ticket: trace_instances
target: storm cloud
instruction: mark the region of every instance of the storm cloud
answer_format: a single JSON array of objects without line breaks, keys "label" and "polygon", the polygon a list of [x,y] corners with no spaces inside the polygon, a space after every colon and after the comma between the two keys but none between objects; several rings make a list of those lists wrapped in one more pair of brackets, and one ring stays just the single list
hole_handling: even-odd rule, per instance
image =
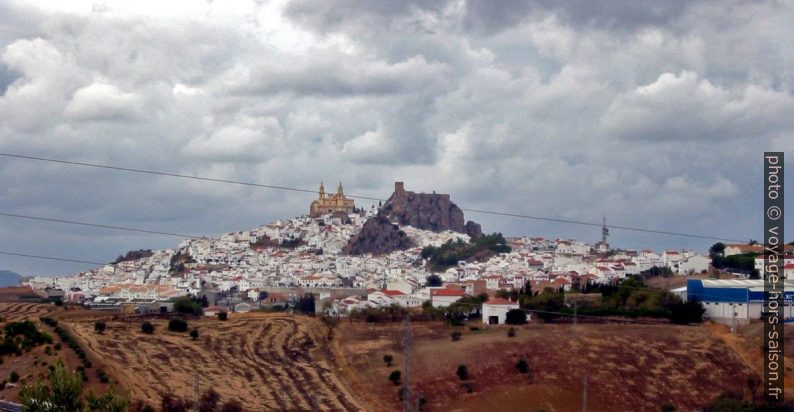
[{"label": "storm cloud", "polygon": [[[294,0],[265,2],[135,2],[3,2],[0,11],[0,151],[314,190],[322,179],[331,187],[341,180],[349,194],[386,198],[395,180],[405,180],[408,190],[448,192],[461,207],[599,222],[603,215],[613,224],[741,239],[761,238],[761,152],[794,150],[794,9],[783,1],[667,2],[654,5],[631,2],[544,1],[526,2],[456,1],[367,2]],[[183,233],[220,234],[306,213],[312,195],[0,158],[0,211]],[[180,239],[82,228],[0,217],[0,250],[107,262],[129,249],[174,247]],[[486,231],[597,241],[599,229],[469,213]],[[713,242],[614,230],[611,243],[617,247],[690,248],[705,250]],[[0,256],[0,268],[27,274],[69,273],[86,266]]]}]

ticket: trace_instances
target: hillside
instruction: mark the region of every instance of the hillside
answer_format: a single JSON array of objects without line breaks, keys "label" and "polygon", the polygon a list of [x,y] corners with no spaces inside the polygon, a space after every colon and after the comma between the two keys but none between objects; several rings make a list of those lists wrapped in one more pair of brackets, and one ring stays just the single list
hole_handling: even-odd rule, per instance
[{"label": "hillside", "polygon": [[[515,337],[508,337],[504,326],[491,327],[473,323],[457,328],[438,322],[414,322],[411,326],[411,363],[409,371],[412,393],[424,399],[425,411],[463,410],[490,411],[497,404],[500,410],[577,410],[582,407],[583,377],[587,374],[590,411],[655,410],[667,402],[682,410],[700,409],[722,393],[732,391],[750,397],[747,381],[759,371],[760,356],[753,350],[757,342],[746,342],[713,325],[693,326],[647,325],[613,323],[579,324],[574,332],[572,324],[534,324],[518,327]],[[405,329],[401,323],[381,324],[341,321],[331,333],[318,318],[277,313],[231,314],[226,322],[210,317],[187,319],[191,328],[198,327],[199,337],[193,341],[188,334],[167,331],[167,318],[122,317],[84,310],[64,310],[51,305],[0,304],[0,314],[10,321],[49,315],[76,337],[94,366],[87,373],[91,390],[102,392],[108,387],[100,382],[99,371],[107,371],[111,381],[134,398],[157,408],[163,392],[190,399],[197,374],[200,393],[211,387],[225,400],[238,400],[250,410],[361,410],[382,411],[400,409],[399,388],[387,379],[392,370],[405,371],[402,345]],[[54,355],[45,354],[45,346],[7,359],[0,367],[3,375],[18,370],[24,383],[30,383],[60,356],[73,368],[81,364],[67,344]],[[8,386],[0,392],[2,398],[15,400],[19,386]],[[145,319],[156,325],[154,334],[143,334],[139,328]],[[101,334],[94,331],[94,320],[105,319],[108,328]],[[464,381],[455,374],[459,365],[466,365],[470,376]],[[518,373],[516,361],[525,359],[531,373]],[[459,342],[449,339],[453,329],[463,333]],[[386,354],[393,355],[393,365],[387,368],[382,357]],[[49,326],[41,326],[45,332],[55,335]]]},{"label": "hillside", "polygon": [[0,287],[14,286],[18,285],[23,276],[16,273],[10,271],[2,270],[0,273]]},{"label": "hillside", "polygon": [[[412,340],[410,378],[415,396],[425,398],[427,411],[457,410],[490,411],[498,404],[498,410],[581,410],[584,375],[588,380],[588,408],[593,411],[635,410],[656,411],[665,403],[672,403],[680,410],[694,410],[708,404],[725,391],[747,393],[746,379],[755,373],[731,348],[704,326],[693,327],[622,324],[579,324],[575,336],[570,324],[535,324],[517,328],[516,337],[508,338],[506,326],[475,330],[456,328],[464,334],[460,341],[453,342],[449,335],[455,328],[437,323],[414,323]],[[377,325],[344,322],[340,326],[341,343],[337,347],[347,363],[345,377],[373,410],[394,410],[400,407],[399,388],[387,379],[392,370],[405,371],[402,343],[404,329],[401,324]],[[520,374],[515,365],[520,358],[527,361],[531,374]],[[467,366],[470,378],[462,382],[455,370],[462,364]],[[392,354],[393,367],[386,367],[383,354]]]},{"label": "hillside", "polygon": [[404,250],[413,246],[414,244],[404,231],[400,230],[399,226],[391,223],[389,220],[381,216],[377,216],[367,220],[357,234],[351,238],[344,250],[345,253],[355,255],[361,255],[365,254],[380,255],[389,253],[396,250]]}]

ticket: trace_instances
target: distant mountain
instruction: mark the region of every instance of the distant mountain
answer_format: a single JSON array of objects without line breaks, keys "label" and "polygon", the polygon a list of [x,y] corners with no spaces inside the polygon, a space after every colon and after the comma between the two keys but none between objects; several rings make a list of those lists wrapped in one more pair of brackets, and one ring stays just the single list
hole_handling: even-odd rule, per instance
[{"label": "distant mountain", "polygon": [[22,276],[16,273],[9,271],[0,271],[0,287],[17,286],[21,282]]}]

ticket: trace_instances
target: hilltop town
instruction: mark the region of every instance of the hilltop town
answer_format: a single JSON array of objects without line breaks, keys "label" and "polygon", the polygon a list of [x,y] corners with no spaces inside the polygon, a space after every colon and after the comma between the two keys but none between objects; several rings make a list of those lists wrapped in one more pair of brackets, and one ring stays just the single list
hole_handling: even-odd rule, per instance
[{"label": "hilltop town", "polygon": [[[26,282],[34,289],[69,302],[81,303],[96,309],[118,309],[123,305],[140,313],[159,309],[163,303],[183,295],[206,296],[212,306],[245,311],[265,305],[288,305],[305,292],[313,292],[326,310],[343,315],[354,309],[395,304],[411,308],[430,300],[436,306],[444,306],[463,296],[517,289],[529,283],[534,291],[549,288],[568,290],[575,285],[616,283],[628,276],[656,267],[665,267],[678,274],[704,273],[709,267],[710,257],[690,251],[612,250],[606,242],[606,231],[602,241],[594,245],[570,239],[547,239],[540,237],[517,237],[505,239],[508,252],[495,254],[485,261],[465,260],[439,271],[429,266],[422,256],[423,247],[438,247],[448,242],[469,242],[472,237],[482,236],[479,225],[471,221],[464,223],[463,214],[447,195],[407,193],[402,182],[397,182],[393,196],[380,209],[356,210],[353,199],[346,198],[340,183],[336,194],[327,196],[321,184],[318,198],[312,202],[309,214],[213,238],[206,237],[186,239],[176,248],[137,254],[113,263],[71,276],[35,277]],[[376,254],[351,254],[348,246],[361,240],[362,227],[379,219],[410,247],[388,247]],[[439,277],[444,287],[428,286],[426,280],[433,273]]]}]

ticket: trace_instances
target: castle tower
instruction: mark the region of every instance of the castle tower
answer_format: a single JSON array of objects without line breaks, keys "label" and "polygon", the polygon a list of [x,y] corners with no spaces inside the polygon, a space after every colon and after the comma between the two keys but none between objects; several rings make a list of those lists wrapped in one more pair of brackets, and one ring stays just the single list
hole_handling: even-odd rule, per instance
[{"label": "castle tower", "polygon": [[341,182],[340,180],[337,190],[337,194],[343,196],[343,187]]},{"label": "castle tower", "polygon": [[319,198],[322,199],[325,197],[325,191],[323,182],[321,180],[321,183],[319,189]]}]

